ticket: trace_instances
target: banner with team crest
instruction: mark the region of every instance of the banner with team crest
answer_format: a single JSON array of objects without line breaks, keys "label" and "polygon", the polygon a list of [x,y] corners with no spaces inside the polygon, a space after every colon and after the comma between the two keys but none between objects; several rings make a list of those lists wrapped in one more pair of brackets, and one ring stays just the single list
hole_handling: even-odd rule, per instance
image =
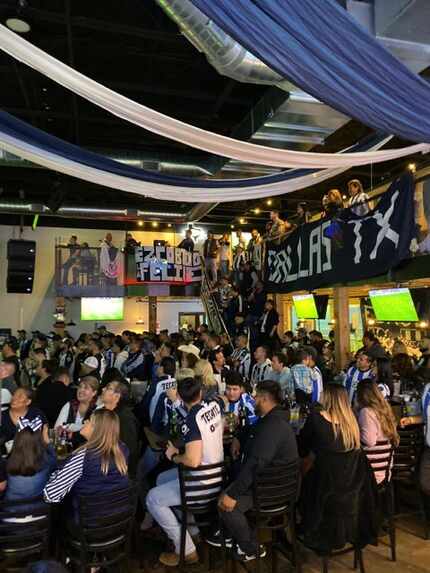
[{"label": "banner with team crest", "polygon": [[343,210],[337,219],[322,219],[299,227],[280,244],[268,243],[266,251],[265,281],[267,290],[274,293],[283,293],[300,290],[311,290],[319,287],[359,280],[384,274],[410,256],[410,244],[416,233],[414,214],[414,180],[412,175],[408,173],[395,180],[387,191],[381,197],[376,207],[364,217],[357,217],[350,208]]},{"label": "banner with team crest", "polygon": [[137,281],[151,283],[190,283],[201,282],[202,274],[200,256],[199,252],[189,252],[182,248],[166,246],[141,246],[135,248],[136,276]]}]

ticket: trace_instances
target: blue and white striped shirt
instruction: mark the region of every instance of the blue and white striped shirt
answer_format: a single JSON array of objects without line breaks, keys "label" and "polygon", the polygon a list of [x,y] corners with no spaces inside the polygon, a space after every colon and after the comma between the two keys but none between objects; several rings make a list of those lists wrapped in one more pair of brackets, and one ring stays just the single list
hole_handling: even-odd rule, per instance
[{"label": "blue and white striped shirt", "polygon": [[359,370],[357,367],[353,366],[348,369],[345,381],[345,386],[348,393],[349,399],[351,404],[353,403],[358,385],[360,381],[372,378],[373,374],[371,369],[364,371]]},{"label": "blue and white striped shirt", "polygon": [[43,491],[45,501],[49,503],[60,503],[70,491],[76,482],[82,477],[83,473],[84,463],[87,450],[84,448],[75,453],[68,459],[63,467],[52,474]]},{"label": "blue and white striped shirt", "polygon": [[430,447],[430,383],[425,386],[422,398],[422,408],[424,425],[425,439],[425,443],[427,447]]}]

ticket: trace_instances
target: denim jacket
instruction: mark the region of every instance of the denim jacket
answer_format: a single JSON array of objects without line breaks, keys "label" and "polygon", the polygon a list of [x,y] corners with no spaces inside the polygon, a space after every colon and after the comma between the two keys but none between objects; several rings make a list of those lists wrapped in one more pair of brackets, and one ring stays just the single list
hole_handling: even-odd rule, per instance
[{"label": "denim jacket", "polygon": [[42,467],[37,473],[32,476],[7,475],[7,487],[4,499],[10,501],[16,501],[28,498],[35,497],[42,495],[43,490],[51,474],[55,469],[57,464],[55,452],[52,445],[48,445],[44,463]]}]

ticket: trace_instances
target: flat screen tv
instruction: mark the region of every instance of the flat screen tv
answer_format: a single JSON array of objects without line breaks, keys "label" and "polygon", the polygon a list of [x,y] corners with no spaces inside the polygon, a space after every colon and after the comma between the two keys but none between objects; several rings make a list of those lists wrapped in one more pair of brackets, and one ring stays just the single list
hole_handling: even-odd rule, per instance
[{"label": "flat screen tv", "polygon": [[373,290],[369,291],[369,295],[376,319],[380,321],[409,322],[415,322],[419,320],[415,306],[409,288],[394,288],[390,289]]},{"label": "flat screen tv", "polygon": [[124,312],[124,298],[112,298],[81,298],[81,320],[96,321],[107,320],[105,321],[118,320],[123,320]]},{"label": "flat screen tv", "polygon": [[303,295],[293,295],[293,302],[298,320],[299,319],[325,319],[327,310],[328,300],[328,295],[321,295],[305,294]]}]

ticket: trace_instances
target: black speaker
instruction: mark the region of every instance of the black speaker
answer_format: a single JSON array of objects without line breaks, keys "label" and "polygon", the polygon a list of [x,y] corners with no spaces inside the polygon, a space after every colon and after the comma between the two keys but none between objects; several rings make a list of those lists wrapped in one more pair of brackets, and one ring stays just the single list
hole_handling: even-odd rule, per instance
[{"label": "black speaker", "polygon": [[28,294],[32,293],[34,276],[35,265],[36,245],[35,241],[15,240],[9,240],[7,247],[8,268],[7,281],[7,293],[23,293]]}]

